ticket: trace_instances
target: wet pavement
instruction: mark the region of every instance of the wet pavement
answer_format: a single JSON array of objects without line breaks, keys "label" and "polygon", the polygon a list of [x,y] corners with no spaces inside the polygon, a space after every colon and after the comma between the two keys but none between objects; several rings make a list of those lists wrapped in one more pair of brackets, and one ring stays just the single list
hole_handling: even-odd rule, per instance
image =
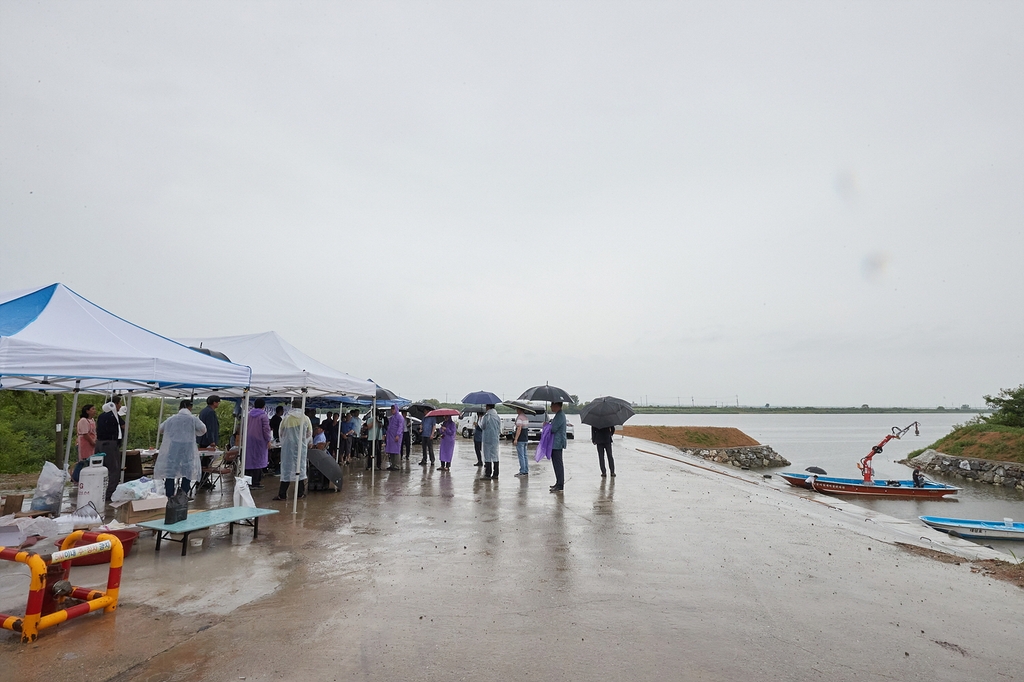
[{"label": "wet pavement", "polygon": [[[176,544],[156,553],[151,535],[142,536],[126,561],[119,611],[111,615],[91,615],[43,631],[35,644],[21,645],[12,633],[0,632],[3,679],[94,680],[591,680],[1024,680],[1024,590],[970,570],[910,554],[894,544],[899,541],[989,559],[992,551],[838,501],[782,489],[784,482],[683,457],[667,446],[616,438],[617,478],[601,478],[592,444],[572,441],[566,451],[567,486],[561,495],[547,492],[554,479],[548,463],[531,463],[531,476],[517,479],[515,451],[503,442],[500,480],[480,480],[471,442],[460,439],[451,473],[416,465],[416,455],[397,472],[369,472],[350,466],[342,493],[310,493],[293,516],[290,503],[272,502],[277,482],[255,493],[258,505],[283,511],[261,520],[258,540],[247,530],[213,529],[205,547],[182,558]],[[23,613],[27,582],[24,569],[0,566],[0,612]],[[73,568],[72,583],[103,586],[104,567]],[[229,494],[205,494],[213,506],[230,505]]]}]

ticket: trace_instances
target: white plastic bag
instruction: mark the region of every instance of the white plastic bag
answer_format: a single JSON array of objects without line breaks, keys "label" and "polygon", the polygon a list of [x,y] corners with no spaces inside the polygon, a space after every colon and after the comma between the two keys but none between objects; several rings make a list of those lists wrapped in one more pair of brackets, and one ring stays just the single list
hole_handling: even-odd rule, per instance
[{"label": "white plastic bag", "polygon": [[31,511],[48,511],[52,513],[59,513],[63,495],[63,490],[65,479],[65,473],[51,462],[46,462],[38,480],[31,504]]},{"label": "white plastic bag", "polygon": [[249,487],[249,482],[250,478],[247,476],[236,477],[233,498],[235,507],[246,507],[255,508],[256,506]]},{"label": "white plastic bag", "polygon": [[152,496],[162,494],[162,485],[158,485],[154,479],[149,479],[144,477],[140,479],[119,484],[113,493],[111,499],[112,504],[116,506],[122,503],[130,501],[145,499]]}]

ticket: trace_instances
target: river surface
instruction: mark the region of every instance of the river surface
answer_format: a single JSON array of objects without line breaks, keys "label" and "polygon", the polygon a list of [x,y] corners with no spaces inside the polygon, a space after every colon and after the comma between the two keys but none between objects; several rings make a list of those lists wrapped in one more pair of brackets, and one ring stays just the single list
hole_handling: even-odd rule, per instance
[{"label": "river surface", "polygon": [[[700,426],[735,427],[764,445],[769,445],[793,464],[789,467],[767,471],[802,471],[809,466],[818,466],[837,477],[860,477],[855,464],[896,427],[901,429],[916,421],[920,423],[920,436],[915,437],[913,429],[900,440],[891,440],[873,460],[877,479],[908,479],[912,470],[896,462],[914,450],[924,448],[952,431],[954,426],[970,419],[973,413],[888,414],[637,414],[628,421],[629,425]],[[1024,520],[1024,491],[958,480],[942,480],[962,488],[960,494],[939,500],[873,499],[845,495],[843,499],[882,514],[912,521],[923,515],[994,520],[1009,518]],[[1024,542],[992,542],[991,546],[1002,551],[1012,551],[1019,557],[1024,558]],[[575,426],[577,440],[589,439],[589,427],[580,424],[578,415],[566,415]]]}]

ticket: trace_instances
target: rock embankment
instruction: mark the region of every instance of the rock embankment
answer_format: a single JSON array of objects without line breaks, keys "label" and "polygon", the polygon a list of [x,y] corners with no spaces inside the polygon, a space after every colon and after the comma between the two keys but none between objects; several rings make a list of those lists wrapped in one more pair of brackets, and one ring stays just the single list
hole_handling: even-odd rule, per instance
[{"label": "rock embankment", "polygon": [[791,463],[767,445],[713,449],[679,448],[683,453],[718,463],[728,464],[738,468],[754,469],[789,466]]},{"label": "rock embankment", "polygon": [[903,460],[901,463],[914,467],[919,467],[925,472],[958,479],[975,481],[1010,488],[1024,490],[1024,464],[975,458],[952,456],[932,449],[927,450],[911,460]]}]

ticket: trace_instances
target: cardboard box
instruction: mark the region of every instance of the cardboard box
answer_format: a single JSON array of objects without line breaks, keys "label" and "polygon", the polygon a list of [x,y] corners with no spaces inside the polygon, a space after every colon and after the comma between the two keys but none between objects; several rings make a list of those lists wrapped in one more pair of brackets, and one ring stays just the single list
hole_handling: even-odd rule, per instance
[{"label": "cardboard box", "polygon": [[144,521],[163,520],[167,503],[167,496],[161,496],[131,501],[124,504],[117,508],[115,515],[117,521],[129,525]]}]

